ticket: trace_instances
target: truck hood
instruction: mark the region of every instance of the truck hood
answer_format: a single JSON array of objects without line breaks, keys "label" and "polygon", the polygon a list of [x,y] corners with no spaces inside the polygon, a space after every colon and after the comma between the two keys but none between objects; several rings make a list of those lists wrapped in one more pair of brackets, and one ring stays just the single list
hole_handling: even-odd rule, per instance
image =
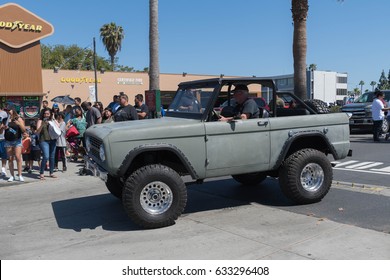
[{"label": "truck hood", "polygon": [[199,120],[169,117],[163,117],[163,118],[134,121],[128,121],[113,123],[95,125],[91,127],[86,131],[86,135],[93,135],[103,139],[108,136],[111,143],[116,142],[123,142],[137,140],[145,140],[170,138],[175,137],[185,137],[199,135],[204,133],[203,123]]}]

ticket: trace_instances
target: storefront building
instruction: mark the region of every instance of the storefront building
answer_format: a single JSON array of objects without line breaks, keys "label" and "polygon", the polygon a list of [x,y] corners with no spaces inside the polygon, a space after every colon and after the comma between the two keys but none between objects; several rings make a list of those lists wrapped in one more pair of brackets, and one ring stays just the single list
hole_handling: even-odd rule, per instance
[{"label": "storefront building", "polygon": [[[43,99],[49,101],[50,107],[52,103],[51,100],[57,96],[68,95],[73,98],[78,97],[83,101],[95,102],[95,76],[94,71],[57,70],[42,69],[43,85],[43,90],[44,94]],[[97,71],[97,100],[102,102],[103,106],[107,106],[113,99],[113,96],[122,92],[128,95],[130,104],[134,104],[134,95],[141,94],[145,96],[145,92],[149,89],[149,77],[147,72],[119,72]],[[160,74],[160,84],[161,102],[164,107],[168,106],[180,82],[189,81],[200,79],[206,79],[220,77],[211,75],[199,75],[182,73],[184,74]]]},{"label": "storefront building", "polygon": [[0,6],[0,105],[3,109],[8,103],[14,105],[19,113],[28,121],[38,116],[41,99],[45,95],[43,91],[41,61],[41,51],[40,40],[52,34],[55,31],[52,25],[39,17],[16,4],[11,3]]}]

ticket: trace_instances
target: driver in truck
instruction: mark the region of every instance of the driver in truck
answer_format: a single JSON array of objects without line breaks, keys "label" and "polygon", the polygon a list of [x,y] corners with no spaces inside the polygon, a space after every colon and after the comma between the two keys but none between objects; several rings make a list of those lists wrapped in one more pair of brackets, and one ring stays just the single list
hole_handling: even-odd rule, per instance
[{"label": "driver in truck", "polygon": [[233,91],[234,95],[234,99],[236,100],[237,104],[234,109],[234,113],[235,117],[228,117],[220,116],[220,121],[230,121],[233,119],[240,119],[244,120],[248,119],[257,118],[259,117],[260,111],[256,103],[253,99],[249,98],[249,91],[247,86],[243,84],[238,84]]}]

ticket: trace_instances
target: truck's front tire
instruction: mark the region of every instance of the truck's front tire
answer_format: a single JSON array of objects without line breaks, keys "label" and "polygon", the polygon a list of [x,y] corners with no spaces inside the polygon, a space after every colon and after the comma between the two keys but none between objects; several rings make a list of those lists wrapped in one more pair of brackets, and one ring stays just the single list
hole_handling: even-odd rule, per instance
[{"label": "truck's front tire", "polygon": [[282,192],[290,199],[299,204],[306,204],[320,201],[328,192],[331,186],[333,175],[331,163],[327,157],[320,151],[313,149],[302,149],[289,156],[283,163],[279,173],[279,180]]},{"label": "truck's front tire", "polygon": [[120,199],[122,199],[122,197],[123,183],[119,180],[121,179],[113,177],[110,175],[108,175],[106,186],[110,193],[116,197]]},{"label": "truck's front tire", "polygon": [[187,192],[186,187],[182,179],[176,171],[166,166],[158,164],[141,167],[130,175],[125,182],[123,193],[123,205],[126,213],[135,223],[145,228],[158,228],[172,225],[181,214],[186,206],[187,198]]}]

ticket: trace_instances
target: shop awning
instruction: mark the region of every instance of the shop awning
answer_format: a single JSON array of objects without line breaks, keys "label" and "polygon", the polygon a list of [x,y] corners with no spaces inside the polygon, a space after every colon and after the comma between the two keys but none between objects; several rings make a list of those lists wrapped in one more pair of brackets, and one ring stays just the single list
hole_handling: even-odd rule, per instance
[{"label": "shop awning", "polygon": [[0,92],[0,96],[44,96],[48,93],[38,92]]}]

